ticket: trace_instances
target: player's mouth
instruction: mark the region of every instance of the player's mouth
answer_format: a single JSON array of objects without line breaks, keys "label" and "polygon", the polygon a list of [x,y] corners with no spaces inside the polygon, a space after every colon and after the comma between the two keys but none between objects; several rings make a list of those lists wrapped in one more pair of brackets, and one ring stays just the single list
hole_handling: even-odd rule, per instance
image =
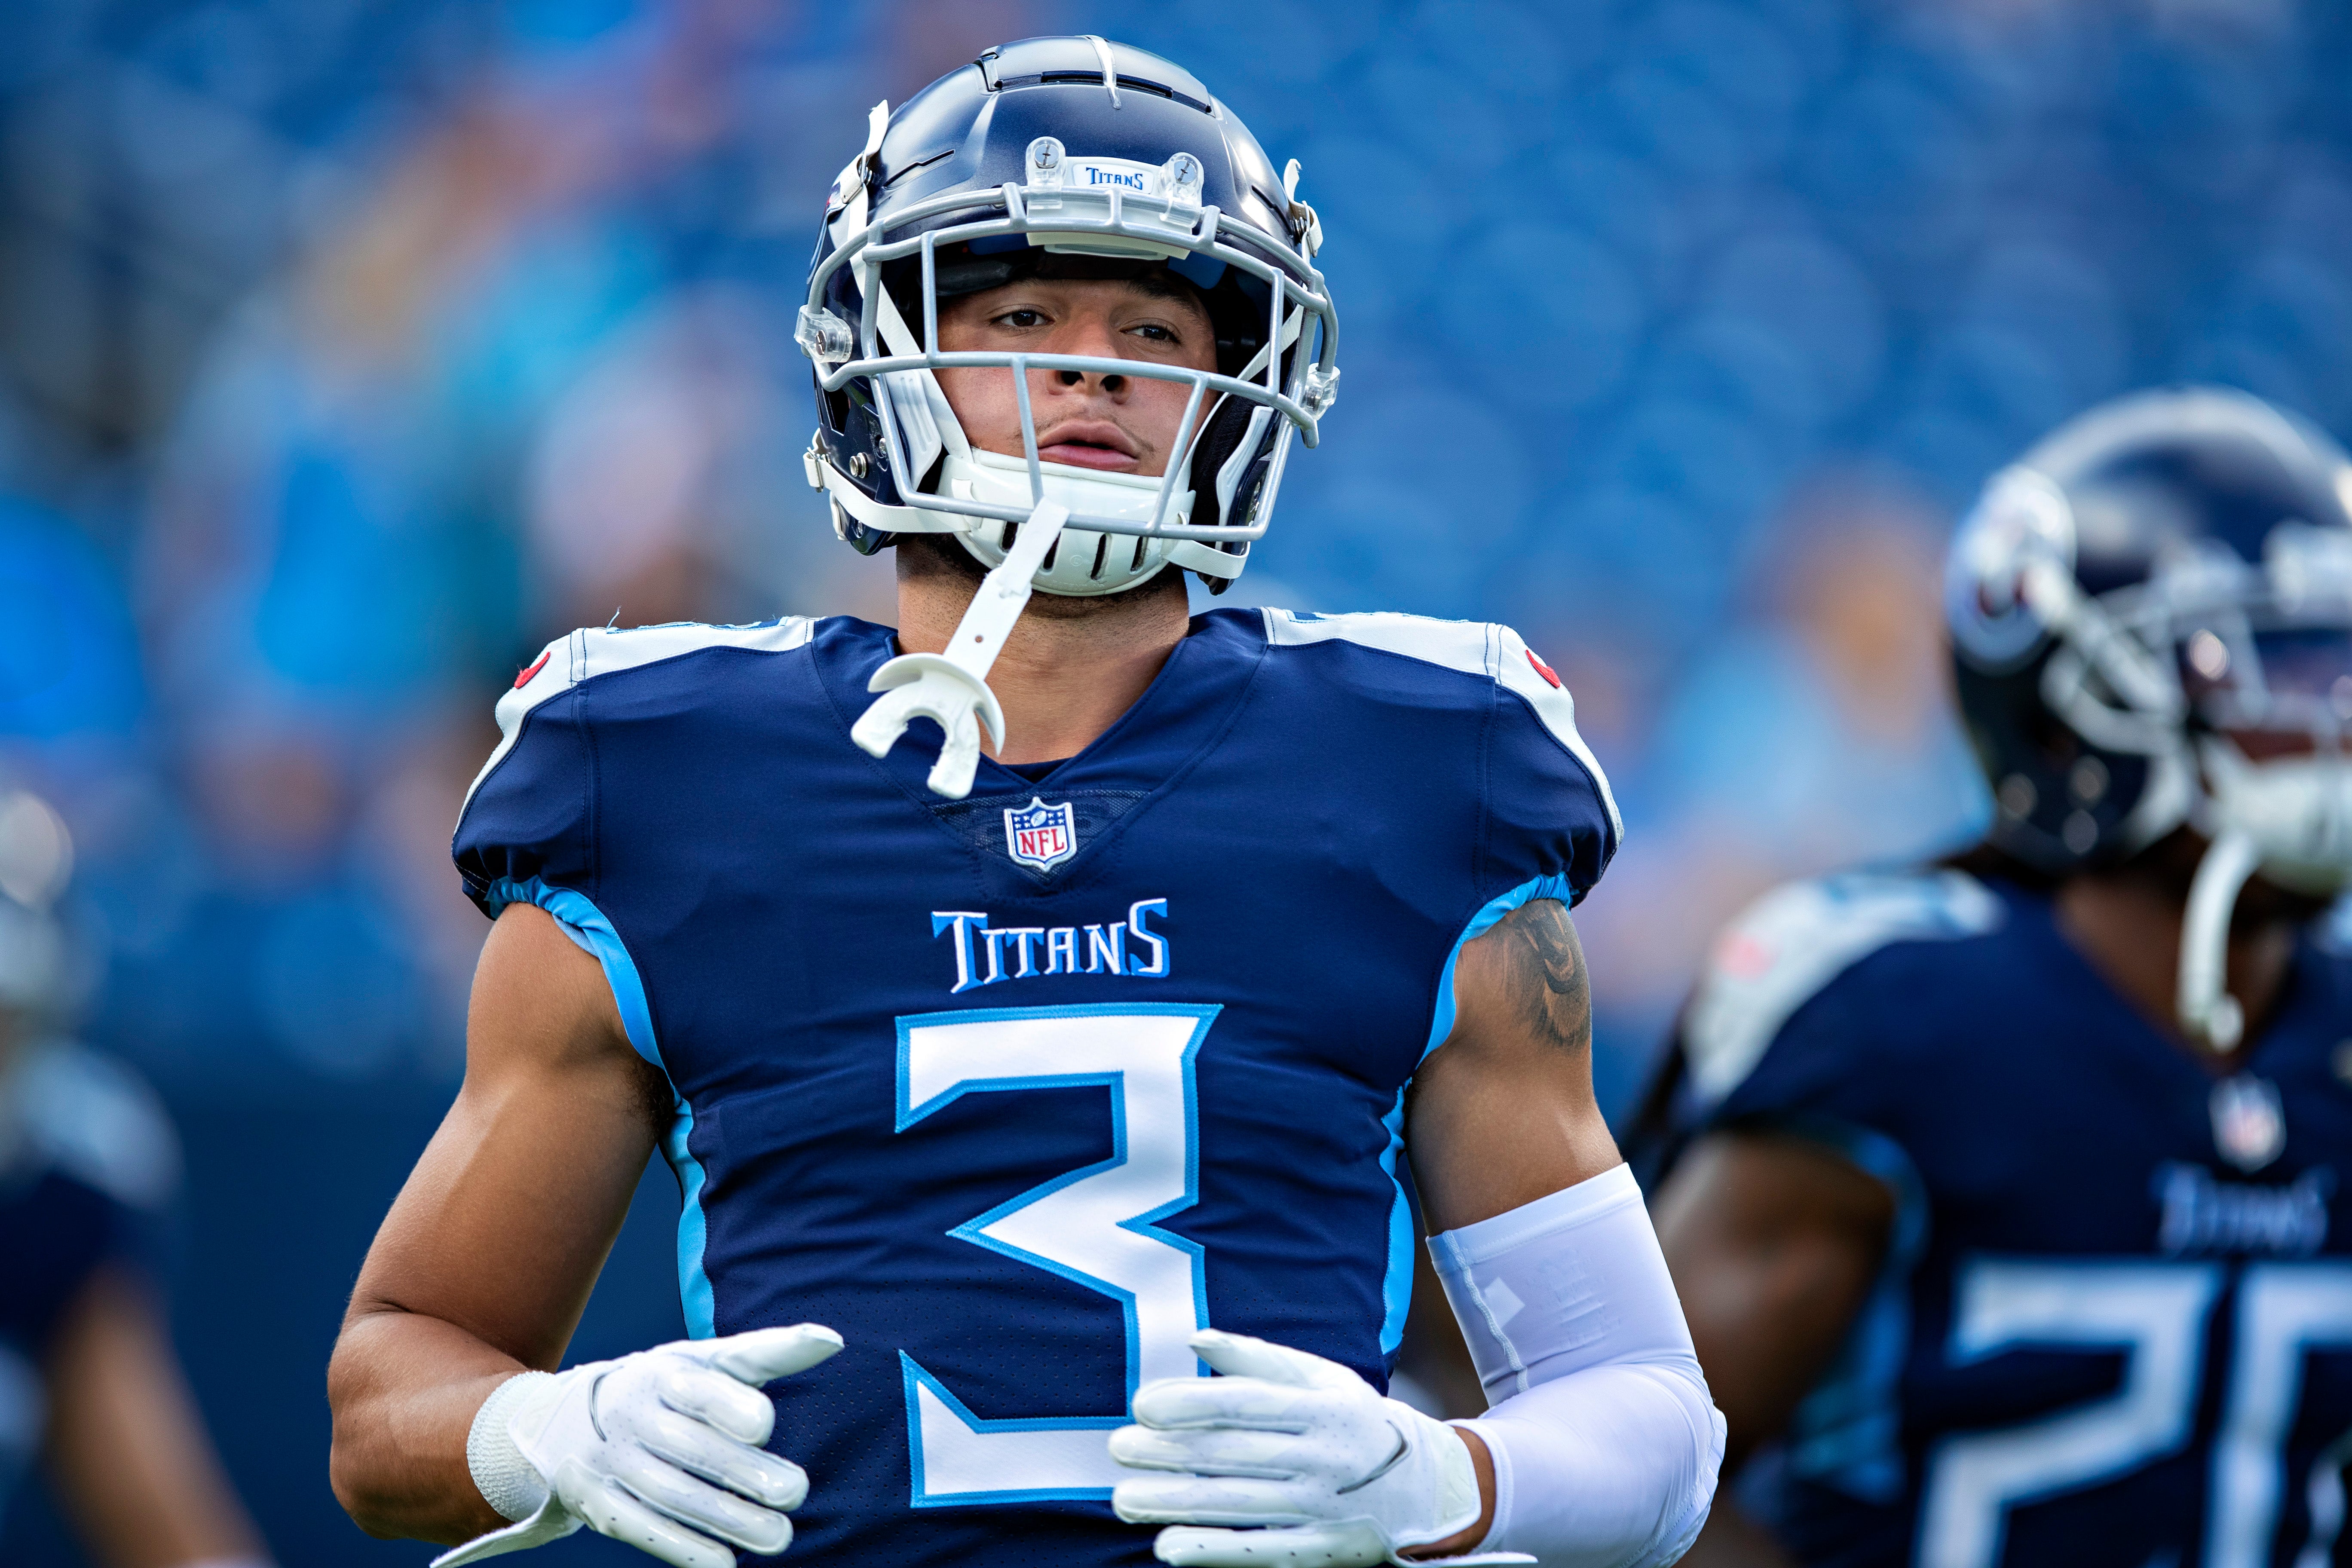
[{"label": "player's mouth", "polygon": [[1103,421],[1073,421],[1055,426],[1039,443],[1040,460],[1103,470],[1133,471],[1139,465],[1140,455],[1137,442],[1116,425]]}]

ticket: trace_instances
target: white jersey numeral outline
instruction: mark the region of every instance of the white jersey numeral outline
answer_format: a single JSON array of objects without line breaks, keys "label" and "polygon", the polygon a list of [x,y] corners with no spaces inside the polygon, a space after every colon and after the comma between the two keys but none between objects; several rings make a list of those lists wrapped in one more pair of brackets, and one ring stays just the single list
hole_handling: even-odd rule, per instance
[{"label": "white jersey numeral outline", "polygon": [[[2120,1349],[2126,1363],[2118,1393],[2018,1426],[1944,1440],[1930,1452],[1915,1560],[1920,1568],[1991,1568],[2000,1562],[2010,1509],[2117,1479],[2188,1444],[2201,1388],[2208,1320],[2228,1276],[2221,1262],[2034,1261],[1977,1258],[1964,1265],[1957,1284],[1948,1359],[1961,1365],[2029,1345]],[[2252,1263],[2241,1274],[2222,1425],[2211,1458],[2206,1568],[2260,1568],[2270,1562],[2286,1482],[2284,1447],[2301,1400],[2306,1351],[2352,1346],[2352,1263],[2322,1261]],[[2320,1457],[2308,1481],[2312,1527],[2296,1568],[2319,1568],[2330,1552],[2344,1515],[2342,1441]]]},{"label": "white jersey numeral outline", "polygon": [[[1121,1302],[1126,1330],[1126,1400],[1143,1381],[1202,1373],[1187,1342],[1207,1321],[1202,1251],[1198,1245],[1157,1226],[1198,1200],[1196,1056],[1220,1008],[1216,1005],[1129,1004],[965,1010],[898,1018],[897,1131],[903,1131],[967,1093],[1097,1085],[1110,1090],[1114,1147],[1110,1159],[1060,1175],[954,1227],[949,1235],[1073,1280]],[[1107,1437],[1127,1416],[985,1418],[975,1415],[939,1379],[902,1350],[914,1507],[951,1506],[1063,1499],[1103,1500],[1126,1472],[1108,1457]]]},{"label": "white jersey numeral outline", "polygon": [[[2307,1349],[2352,1347],[2352,1262],[2259,1263],[2247,1268],[2238,1295],[2231,1386],[2215,1448],[2205,1568],[2268,1568],[2285,1479],[2284,1447],[2301,1400]],[[2315,1468],[2310,1479],[2314,1536],[2297,1559],[2298,1568],[2320,1568],[2344,1520],[2342,1439]]]}]

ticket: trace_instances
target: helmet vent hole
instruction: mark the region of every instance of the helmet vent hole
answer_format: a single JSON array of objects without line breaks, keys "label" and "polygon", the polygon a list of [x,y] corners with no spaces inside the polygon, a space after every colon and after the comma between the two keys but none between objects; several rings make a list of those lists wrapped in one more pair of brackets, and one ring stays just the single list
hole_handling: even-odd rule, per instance
[{"label": "helmet vent hole", "polygon": [[2038,802],[2038,793],[2032,782],[2022,773],[2011,773],[2002,780],[1996,792],[1998,805],[2003,814],[2015,820],[2023,820],[2032,814]]},{"label": "helmet vent hole", "polygon": [[1057,555],[1061,539],[1058,535],[1048,547],[1041,562],[1039,571],[1048,573],[1053,570]]},{"label": "helmet vent hole", "polygon": [[1138,536],[1135,542],[1129,571],[1139,571],[1143,565],[1147,543],[1143,537]]},{"label": "helmet vent hole", "polygon": [[1098,535],[1095,557],[1089,575],[1091,580],[1100,580],[1106,565],[1109,534]]},{"label": "helmet vent hole", "polygon": [[2096,844],[2098,837],[2097,825],[2090,814],[2080,809],[2070,813],[2063,822],[2061,837],[2067,849],[2077,856],[2087,855]]}]

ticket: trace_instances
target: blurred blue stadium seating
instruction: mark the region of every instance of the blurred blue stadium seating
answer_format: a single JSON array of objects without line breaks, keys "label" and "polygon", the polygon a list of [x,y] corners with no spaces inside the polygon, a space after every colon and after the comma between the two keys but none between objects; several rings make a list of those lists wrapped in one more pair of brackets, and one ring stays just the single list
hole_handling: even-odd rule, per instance
[{"label": "blurred blue stadium seating", "polygon": [[[1300,456],[1244,599],[1512,619],[1568,677],[1627,809],[1630,847],[1582,915],[1598,975],[1604,1100],[1622,1104],[1717,918],[1769,881],[1842,858],[1912,855],[1966,837],[1980,806],[1939,696],[1931,568],[1945,529],[1985,474],[2063,416],[2132,384],[2189,376],[2241,384],[2352,429],[2352,10],[2323,0],[896,0],[865,6],[639,0],[16,0],[0,10],[0,767],[58,798],[83,848],[77,924],[103,969],[88,1030],[158,1080],[189,1136],[194,1243],[177,1305],[186,1352],[236,1472],[285,1563],[421,1563],[352,1531],[325,1492],[320,1365],[366,1235],[455,1082],[463,988],[482,929],[439,856],[504,679],[572,621],[887,607],[887,572],[838,552],[798,476],[806,378],[784,332],[822,194],[877,97],[900,98],[1002,34],[1098,29],[1186,61],[1306,176],[1344,321],[1344,392],[1322,450]],[[625,1241],[581,1349],[622,1348],[676,1328],[657,1187]],[[0,1533],[10,1564],[74,1562],[38,1508]]]}]

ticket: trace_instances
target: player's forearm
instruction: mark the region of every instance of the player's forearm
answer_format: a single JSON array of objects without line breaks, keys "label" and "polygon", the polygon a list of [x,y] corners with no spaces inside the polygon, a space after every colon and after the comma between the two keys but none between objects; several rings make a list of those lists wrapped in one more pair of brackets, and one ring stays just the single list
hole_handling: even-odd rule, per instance
[{"label": "player's forearm", "polygon": [[1662,1564],[1677,1561],[1701,1525],[1713,1497],[1721,1441],[1695,1360],[1686,1365],[1620,1363],[1594,1367],[1545,1383],[1504,1402],[1467,1426],[1485,1439],[1494,1466],[1493,1530],[1480,1543],[1485,1551],[1528,1551],[1551,1565]]},{"label": "player's forearm", "polygon": [[47,1447],[51,1470],[91,1558],[111,1568],[165,1568],[193,1563],[259,1563],[265,1556],[257,1537],[221,1469],[152,1300],[128,1277],[102,1273],[68,1310],[47,1368],[54,1398]]},{"label": "player's forearm", "polygon": [[332,1419],[331,1483],[338,1500],[357,1524],[372,1535],[457,1543],[506,1523],[482,1498],[468,1469],[466,1440],[475,1415],[496,1386],[525,1367],[467,1331],[437,1319],[395,1310],[353,1310],[340,1338],[328,1372]]},{"label": "player's forearm", "polygon": [[1623,1166],[1499,1216],[1433,1237],[1432,1251],[1493,1407],[1480,1421],[1463,1424],[1484,1439],[1493,1461],[1492,1529],[1481,1549],[1529,1552],[1547,1563],[1652,1567],[1676,1560],[1696,1534],[1714,1492],[1725,1438],[1638,1189]]}]

